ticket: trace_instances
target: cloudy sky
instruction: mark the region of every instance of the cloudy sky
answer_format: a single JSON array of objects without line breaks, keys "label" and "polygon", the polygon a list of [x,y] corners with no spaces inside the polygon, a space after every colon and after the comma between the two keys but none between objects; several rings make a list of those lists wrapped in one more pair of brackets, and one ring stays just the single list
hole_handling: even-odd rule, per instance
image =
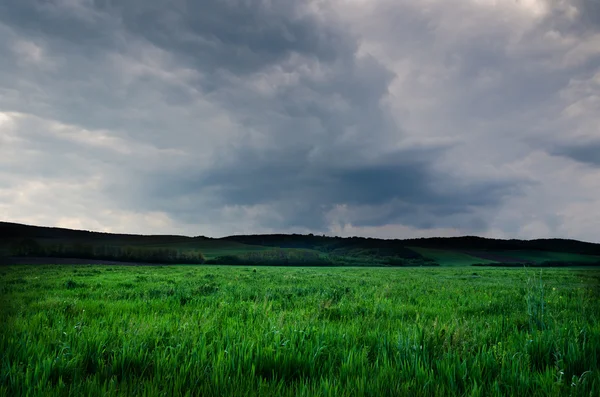
[{"label": "cloudy sky", "polygon": [[600,242],[600,1],[590,0],[2,0],[0,6],[0,220],[118,232],[221,236],[242,233],[293,232],[397,238],[472,234],[503,238],[565,237]]}]

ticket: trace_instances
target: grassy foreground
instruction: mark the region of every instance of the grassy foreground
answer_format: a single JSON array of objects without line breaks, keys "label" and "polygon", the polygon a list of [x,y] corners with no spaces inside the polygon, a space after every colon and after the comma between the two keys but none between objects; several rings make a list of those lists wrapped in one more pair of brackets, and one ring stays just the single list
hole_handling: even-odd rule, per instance
[{"label": "grassy foreground", "polygon": [[556,269],[540,270],[479,268],[263,268],[204,266],[125,267],[48,265],[0,267],[0,395],[202,395],[444,396],[449,395],[482,396],[519,395],[600,396],[600,271]]}]

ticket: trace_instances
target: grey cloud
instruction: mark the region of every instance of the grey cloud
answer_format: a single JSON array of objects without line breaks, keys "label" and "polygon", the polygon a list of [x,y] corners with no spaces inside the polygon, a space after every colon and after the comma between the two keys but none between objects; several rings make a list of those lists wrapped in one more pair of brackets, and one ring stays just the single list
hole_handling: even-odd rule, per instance
[{"label": "grey cloud", "polygon": [[596,0],[575,0],[574,5],[578,8],[579,12],[579,16],[578,21],[588,28],[596,30],[600,30],[600,3]]},{"label": "grey cloud", "polygon": [[[458,228],[464,232],[487,232],[496,214],[514,200],[535,189],[540,176],[510,171],[513,163],[530,154],[539,130],[553,136],[558,134],[551,116],[563,105],[557,94],[574,78],[595,68],[593,55],[573,67],[557,66],[563,54],[539,38],[556,27],[577,35],[581,30],[562,15],[552,14],[515,38],[511,36],[513,19],[495,18],[495,14],[464,3],[442,2],[425,10],[419,3],[395,1],[371,2],[359,6],[376,9],[368,12],[356,8],[357,22],[343,15],[359,5],[330,3],[333,11],[312,12],[305,1],[140,1],[47,2],[6,0],[0,7],[0,51],[8,55],[0,60],[0,111],[13,110],[40,116],[39,124],[21,124],[19,149],[36,151],[38,155],[10,161],[20,167],[21,178],[35,177],[48,181],[66,178],[77,169],[83,175],[101,174],[103,179],[96,193],[103,198],[102,205],[131,213],[163,213],[179,224],[211,224],[221,234],[239,214],[246,230],[328,230],[338,207],[348,208],[345,220],[360,228],[397,224],[423,229]],[[91,133],[115,137],[126,150],[120,152],[44,133],[54,120]],[[47,66],[19,58],[14,48],[20,40],[38,45]],[[580,0],[577,4],[586,30],[595,28],[595,2]],[[561,149],[560,155],[594,163],[592,152],[577,147]],[[458,30],[454,23],[455,7],[473,22],[470,30]],[[513,223],[496,223],[494,227],[518,234],[518,213]],[[539,215],[550,224],[557,209],[548,207]],[[548,129],[537,120],[550,120]]]},{"label": "grey cloud", "polygon": [[176,53],[198,66],[205,72],[226,69],[237,74],[255,71],[266,65],[276,62],[293,52],[314,56],[323,61],[331,61],[341,52],[346,52],[353,42],[309,15],[301,15],[299,9],[304,3],[290,0],[279,2],[247,1],[227,1],[211,0],[202,2],[188,1],[131,1],[127,2],[95,1],[96,7],[118,18],[128,30],[145,38],[160,47]]},{"label": "grey cloud", "polygon": [[[92,8],[82,2],[75,13],[62,3],[21,2],[11,1],[2,5],[0,19],[20,36],[35,39],[42,43],[49,54],[55,54],[61,62],[57,70],[44,75],[22,72],[32,82],[50,89],[58,94],[51,98],[54,115],[67,122],[89,127],[115,129],[121,127],[129,133],[140,131],[137,135],[154,134],[159,139],[172,126],[150,114],[141,115],[141,119],[131,120],[121,109],[140,107],[140,100],[148,91],[173,106],[190,106],[199,94],[227,108],[235,109],[237,118],[244,121],[256,110],[262,111],[279,102],[272,101],[257,109],[251,109],[254,100],[253,93],[246,93],[227,77],[239,79],[283,61],[292,54],[299,54],[326,64],[337,61],[352,64],[356,43],[333,23],[325,23],[298,9],[305,3],[289,1],[272,4],[260,1],[244,2],[144,2],[133,1],[123,2],[95,1]],[[199,73],[199,77],[186,80],[187,87],[170,86],[155,78],[137,79],[124,88],[121,84],[118,67],[111,63],[110,55],[134,54],[139,51],[135,40],[151,43],[164,51],[179,68],[191,68]],[[350,88],[369,101],[369,91],[381,89],[373,84],[377,76],[360,69],[363,62],[356,68],[343,67],[351,73],[363,73],[362,84],[352,75],[335,76],[335,89],[343,90],[339,95],[347,95]],[[4,68],[9,71],[2,83],[20,94],[14,101],[4,100],[5,105],[24,112],[22,95],[28,89],[11,78],[21,67],[11,63]],[[291,115],[313,110],[297,98],[283,103],[281,112]],[[240,112],[239,105],[251,108]],[[48,112],[47,106],[35,110]],[[78,27],[85,22],[85,28]]]},{"label": "grey cloud", "polygon": [[29,36],[62,41],[65,45],[62,49],[60,56],[85,53],[92,55],[103,49],[112,48],[117,44],[115,34],[118,30],[118,20],[104,18],[102,15],[86,7],[85,3],[75,2],[44,1],[36,0],[5,0],[0,5],[0,20],[14,29]]},{"label": "grey cloud", "polygon": [[567,145],[553,149],[551,153],[569,158],[578,162],[589,164],[595,166],[600,166],[600,142],[592,142],[592,143],[573,145]]},{"label": "grey cloud", "polygon": [[[278,230],[301,227],[313,230],[327,230],[328,220],[327,213],[339,205],[347,205],[352,208],[363,207],[380,208],[353,222],[357,226],[374,226],[391,223],[396,223],[425,228],[450,225],[450,218],[460,215],[466,218],[462,222],[475,230],[484,230],[485,219],[471,214],[475,208],[491,209],[499,205],[505,195],[514,193],[521,182],[489,182],[469,184],[454,192],[437,188],[437,181],[443,177],[432,170],[428,164],[444,149],[432,147],[427,149],[399,151],[371,162],[359,162],[350,166],[341,166],[330,163],[311,163],[305,151],[287,151],[262,155],[246,153],[237,158],[237,162],[225,168],[210,170],[206,174],[193,177],[164,176],[159,182],[147,183],[153,189],[139,193],[150,198],[152,205],[167,206],[179,197],[187,197],[186,203],[192,203],[196,200],[209,200],[213,206],[255,206],[267,203],[276,216],[263,225]],[[191,208],[181,211],[185,206],[178,204],[180,220],[191,215]],[[196,214],[199,220],[207,214]]]}]

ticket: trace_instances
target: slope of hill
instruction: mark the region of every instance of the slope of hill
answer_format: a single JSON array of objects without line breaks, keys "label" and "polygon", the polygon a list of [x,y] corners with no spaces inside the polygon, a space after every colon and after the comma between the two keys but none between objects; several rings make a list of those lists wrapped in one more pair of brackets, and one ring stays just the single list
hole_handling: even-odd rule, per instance
[{"label": "slope of hill", "polygon": [[0,256],[67,258],[118,260],[158,263],[203,263],[269,265],[285,264],[292,265],[428,266],[435,265],[449,266],[490,265],[526,265],[530,266],[557,265],[600,266],[600,244],[560,239],[520,240],[500,240],[470,236],[450,238],[425,238],[400,240],[353,237],[347,238],[300,234],[243,235],[214,238],[199,236],[118,234],[26,225],[14,223],[0,222]]}]

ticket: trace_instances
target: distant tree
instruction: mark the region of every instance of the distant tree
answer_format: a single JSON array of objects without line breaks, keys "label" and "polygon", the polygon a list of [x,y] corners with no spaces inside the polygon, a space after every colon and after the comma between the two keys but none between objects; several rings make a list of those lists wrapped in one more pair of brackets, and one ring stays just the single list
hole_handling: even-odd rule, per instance
[{"label": "distant tree", "polygon": [[19,241],[13,245],[11,251],[13,255],[18,256],[32,256],[43,255],[44,251],[43,247],[36,241],[32,239],[24,239]]}]

